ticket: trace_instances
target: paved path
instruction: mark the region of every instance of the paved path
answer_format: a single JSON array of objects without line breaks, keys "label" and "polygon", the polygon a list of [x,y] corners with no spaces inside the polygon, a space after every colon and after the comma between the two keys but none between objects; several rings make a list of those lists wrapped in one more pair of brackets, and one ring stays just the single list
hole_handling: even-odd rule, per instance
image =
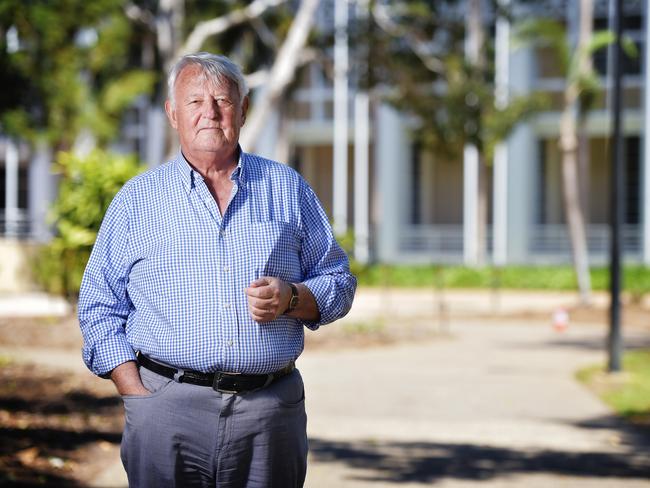
[{"label": "paved path", "polygon": [[[490,324],[466,322],[452,325],[450,336],[427,342],[364,350],[307,352],[299,362],[307,386],[312,460],[307,486],[311,488],[340,487],[436,486],[619,487],[650,486],[650,448],[628,434],[603,404],[573,379],[575,368],[603,360],[604,331],[601,327],[578,326],[558,335],[546,324]],[[631,333],[628,342],[648,343],[648,337]]]},{"label": "paved path", "polygon": [[[604,361],[603,346],[607,332],[603,326],[573,325],[563,333],[554,332],[549,323],[504,320],[474,321],[451,314],[449,333],[413,342],[357,349],[315,349],[306,351],[298,362],[306,383],[311,449],[307,488],[420,487],[424,486],[453,487],[650,487],[650,450],[646,441],[636,437],[596,398],[573,379],[575,370],[583,365]],[[93,486],[122,487],[127,485],[115,451],[106,471],[94,480]],[[60,364],[55,352],[20,350],[25,359]],[[637,330],[628,330],[626,344],[650,346],[650,332]],[[572,298],[544,296],[542,301],[528,303],[539,310],[571,302]],[[398,300],[381,301],[381,291],[374,292],[382,307],[397,309]],[[473,307],[490,307],[495,303],[483,294]],[[421,306],[418,313],[393,313],[414,320],[426,313]],[[520,304],[524,297],[507,295],[502,303]],[[355,311],[350,321],[366,319],[368,315]],[[456,304],[464,302],[471,312],[472,303],[459,295]],[[328,334],[326,327],[316,334]],[[71,364],[68,356],[60,362]]]},{"label": "paved path", "polygon": [[[650,450],[644,440],[637,438],[596,398],[573,379],[578,367],[603,360],[602,346],[605,334],[602,327],[579,326],[557,334],[546,324],[510,324],[498,325],[467,322],[453,325],[450,334],[424,342],[364,349],[307,351],[298,362],[307,387],[311,453],[307,488],[448,487],[613,487],[650,487]],[[120,464],[116,461],[93,486],[125,486]],[[646,344],[650,341],[646,333],[629,333],[627,343]]]}]

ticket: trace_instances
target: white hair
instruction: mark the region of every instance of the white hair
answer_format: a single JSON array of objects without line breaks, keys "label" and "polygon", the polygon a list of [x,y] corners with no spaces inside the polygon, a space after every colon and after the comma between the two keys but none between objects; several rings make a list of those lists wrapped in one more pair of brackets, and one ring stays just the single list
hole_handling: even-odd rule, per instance
[{"label": "white hair", "polygon": [[197,53],[184,55],[174,64],[170,70],[168,78],[168,96],[172,106],[175,107],[174,92],[175,84],[178,77],[182,70],[189,65],[196,65],[200,67],[207,76],[214,79],[219,83],[223,83],[227,80],[235,85],[238,91],[240,106],[249,91],[244,77],[239,66],[232,61],[227,57],[206,52],[199,52]]}]

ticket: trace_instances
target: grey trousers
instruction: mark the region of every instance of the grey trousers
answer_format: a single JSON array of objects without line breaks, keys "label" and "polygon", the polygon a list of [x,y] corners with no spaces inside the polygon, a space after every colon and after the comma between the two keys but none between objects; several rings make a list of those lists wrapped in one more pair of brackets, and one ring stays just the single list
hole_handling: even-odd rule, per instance
[{"label": "grey trousers", "polygon": [[206,487],[231,488],[290,488],[303,486],[306,473],[307,445],[303,381],[297,370],[261,390],[238,395],[219,393],[208,387],[179,383],[141,367],[140,372],[145,387],[153,393],[149,396],[123,396],[125,411],[125,425],[121,448],[121,455],[131,488]]}]

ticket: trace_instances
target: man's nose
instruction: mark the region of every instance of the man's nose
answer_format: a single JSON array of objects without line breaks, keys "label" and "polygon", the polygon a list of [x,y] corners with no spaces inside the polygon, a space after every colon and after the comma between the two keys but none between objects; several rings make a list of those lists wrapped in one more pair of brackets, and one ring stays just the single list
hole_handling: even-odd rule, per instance
[{"label": "man's nose", "polygon": [[211,119],[215,119],[219,117],[221,113],[218,106],[217,101],[209,99],[203,103],[203,117]]}]

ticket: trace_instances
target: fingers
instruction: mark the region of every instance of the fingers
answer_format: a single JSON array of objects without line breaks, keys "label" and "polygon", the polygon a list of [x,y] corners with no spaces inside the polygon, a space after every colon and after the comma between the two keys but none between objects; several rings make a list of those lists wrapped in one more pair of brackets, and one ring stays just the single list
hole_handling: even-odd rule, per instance
[{"label": "fingers", "polygon": [[261,277],[251,283],[245,291],[247,298],[249,311],[252,317],[256,322],[261,323],[268,322],[274,320],[284,312],[282,296],[282,286],[283,282],[277,278],[269,277]]},{"label": "fingers", "polygon": [[248,297],[254,298],[265,299],[272,299],[276,291],[271,285],[266,285],[264,286],[249,286],[245,291]]},{"label": "fingers", "polygon": [[271,284],[271,279],[267,277],[260,277],[252,282],[249,286],[249,287],[254,288],[260,287]]},{"label": "fingers", "polygon": [[254,321],[261,323],[266,323],[274,320],[278,316],[272,310],[254,307],[249,305],[249,312]]}]

